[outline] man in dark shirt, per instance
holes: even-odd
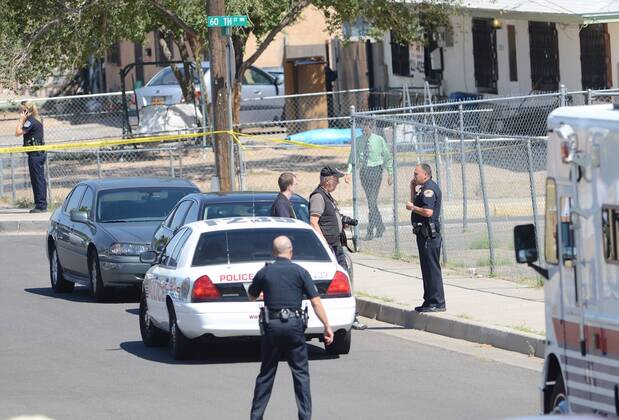
[[[407,202],[406,207],[411,213],[411,221],[416,238],[418,248],[424,288],[424,303],[414,309],[418,312],[444,312],[446,308],[440,260],[440,253],[442,242],[440,220],[440,215],[442,200],[442,193],[437,183],[432,180],[432,171],[430,165],[423,163],[416,166],[411,184],[411,201]]]
[[[296,215],[290,199],[294,192],[294,190],[297,184],[297,179],[295,175],[289,172],[286,172],[281,174],[278,180],[278,184],[280,191],[271,208],[271,216],[278,217],[292,218],[297,219]]]
[[[250,419],[262,419],[271,393],[280,356],[287,360],[292,372],[299,419],[311,419],[311,400],[308,359],[301,305],[304,293],[309,298],[314,311],[324,326],[324,340],[327,345],[333,342],[333,332],[329,324],[326,313],[312,279],[307,270],[292,262],[292,244],[287,236],[279,236],[273,240],[273,253],[277,260],[272,264],[268,264],[257,272],[248,290],[250,300],[256,300],[263,292],[265,304],[270,320],[264,329],[261,342],[261,369],[256,381]]]

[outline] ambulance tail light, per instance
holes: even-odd
[[[340,271],[336,271],[335,275],[332,280],[327,289],[326,293],[327,297],[351,297],[351,289],[349,280],[347,275]]]
[[[192,291],[191,300],[193,302],[200,302],[216,300],[221,298],[220,292],[207,275],[203,275],[194,282]]]

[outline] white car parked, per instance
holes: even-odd
[[[168,340],[171,356],[177,360],[188,356],[193,339],[220,337],[255,336],[260,334],[258,318],[262,301],[249,302],[247,291],[255,273],[267,263],[273,261],[272,240],[281,234],[289,237],[293,245],[293,261],[309,271],[317,287],[335,335],[335,341],[324,349],[332,354],[348,354],[351,343],[351,327],[355,317],[356,303],[352,295],[349,277],[337,261],[325,242],[307,223],[293,219],[265,217],[239,217],[235,218],[213,219],[190,223],[177,231],[160,256],[151,251],[141,254],[142,262],[156,262],[145,275],[139,313],[141,335],[145,346],[165,345]],[[324,327],[313,311],[308,299],[304,299],[302,307],[309,307],[309,320],[306,335],[307,339],[322,338]]]

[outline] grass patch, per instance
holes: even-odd
[[[481,237],[478,237],[471,241],[469,245],[469,249],[475,250],[484,249],[489,249],[489,241],[486,235]]]
[[[505,327],[518,331],[526,333],[540,336],[544,336],[546,335],[545,331],[541,331],[533,329],[524,325],[520,325],[516,326],[505,326]]]
[[[456,317],[459,318],[467,320],[471,320],[474,319],[470,316],[466,314],[462,313],[461,314],[457,314]]]
[[[372,299],[377,300],[383,301],[389,303],[396,303],[394,299],[393,298],[378,296],[361,292],[355,292],[355,295],[359,297],[364,297]]]
[[[14,203],[14,205],[18,208],[24,209],[25,208],[30,208],[34,206],[34,204],[32,200],[25,198],[21,197],[17,199],[16,199]]]

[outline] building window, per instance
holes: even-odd
[[[115,43],[110,47],[108,48],[107,53],[107,60],[105,60],[109,63],[120,65],[121,64],[120,59],[120,47],[119,43]]]
[[[496,30],[492,25],[492,19],[488,19],[474,18],[472,30],[473,38],[473,44],[474,64],[476,85],[479,92],[493,93],[497,94],[498,66],[496,42]]]
[[[560,74],[559,71],[559,62],[558,39],[556,27],[554,23],[546,22],[529,22],[531,70],[532,86],[532,90],[537,91],[557,91],[559,87]]]
[[[582,85],[583,89],[605,89],[610,88],[612,78],[610,60],[610,43],[609,36],[606,24],[593,24],[582,28],[580,31],[580,53],[581,63]]]
[[[391,36],[391,43],[392,67],[393,75],[410,76],[410,66],[409,62],[410,58],[409,53],[409,45],[400,44],[395,41],[395,37],[392,31]]]
[[[517,62],[516,37],[515,25],[507,25],[508,44],[509,68],[510,82],[518,81]]]

